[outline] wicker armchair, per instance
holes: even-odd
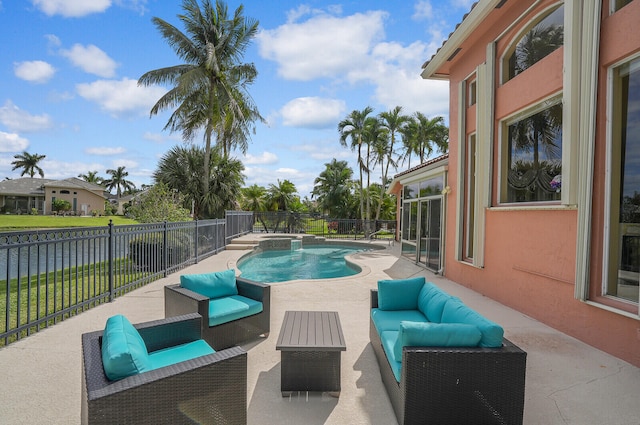
[[[236,284],[239,295],[262,302],[264,308],[260,313],[214,326],[209,326],[207,319],[209,310],[209,298],[182,287],[178,284],[165,286],[165,317],[169,317],[197,312],[203,317],[202,326],[202,337],[216,350],[220,350],[253,340],[261,336],[266,337],[270,331],[270,286],[265,284],[236,277]]]
[[[105,375],[102,363],[101,343],[103,330],[82,334],[82,346],[83,350],[81,424],[192,424],[196,423],[225,424],[247,424],[247,354],[242,348],[236,347],[158,369],[141,373],[116,381],[109,381]],[[201,339],[201,318],[197,313],[183,316],[135,325],[150,352]]]
[[[454,425],[471,424],[475,425],[494,424],[508,425],[522,424],[523,418],[526,363],[526,353],[504,338],[502,348],[403,347],[401,382],[396,381],[373,321],[370,318],[370,341],[380,368],[381,377],[399,424],[423,424]],[[371,308],[378,308],[377,290],[371,290]]]

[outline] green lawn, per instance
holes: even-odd
[[[79,217],[71,216],[29,215],[0,215],[0,231],[8,231],[26,229],[62,228],[73,227],[89,227],[104,226],[108,225],[111,219],[114,225],[137,224],[135,220],[130,219],[120,216],[113,216],[93,217],[83,216]]]

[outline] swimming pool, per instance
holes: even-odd
[[[359,267],[346,261],[344,256],[369,249],[343,245],[333,245],[321,244],[319,245],[310,245],[303,248],[266,250],[257,253],[253,253],[240,259],[237,264],[243,278],[265,283],[271,283],[302,279],[322,279],[351,276],[362,271]]]

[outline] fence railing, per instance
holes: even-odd
[[[97,305],[109,301],[134,289],[175,272],[223,250],[231,239],[253,231],[253,212],[227,211],[225,219],[179,222],[96,227],[4,232],[0,234],[0,347]]]
[[[284,212],[254,212],[253,232],[278,233],[303,233],[332,238],[361,239],[379,238],[384,239],[394,239],[396,231],[396,220],[337,219],[322,215]]]

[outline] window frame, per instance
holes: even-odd
[[[508,154],[509,132],[508,127],[514,123],[532,116],[556,105],[562,104],[564,112],[563,90],[550,95],[537,103],[530,105],[507,116],[499,121],[498,129],[499,152],[498,167],[498,182],[497,205],[503,207],[518,207],[557,206],[562,206],[562,200],[546,201],[514,202],[509,202],[505,201],[507,188],[506,177],[509,159]],[[566,149],[564,141],[564,132],[565,124],[563,119],[562,131],[563,135],[562,152]],[[564,162],[564,155],[561,155],[561,163],[563,171],[566,166]]]

